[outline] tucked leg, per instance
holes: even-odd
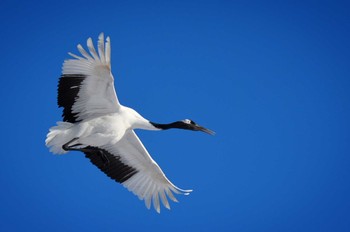
[[[94,154],[100,157],[103,162],[105,167],[108,167],[110,164],[110,162],[108,158],[105,153],[101,150],[97,148],[90,146],[85,147],[81,148],[76,148],[76,146],[79,146],[83,144],[75,144],[71,146],[69,145],[71,144],[80,138],[74,138],[62,146],[62,148],[66,151],[77,151],[88,152],[92,152],[92,154]]]
[[[69,145],[77,140],[79,139],[77,138],[73,138],[73,139],[63,145],[62,147],[65,151],[76,150],[81,150],[77,148],[75,148],[73,147],[77,145],[78,144],[71,146]]]

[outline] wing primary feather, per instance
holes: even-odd
[[[166,192],[170,199],[175,202],[177,202],[179,201],[175,198],[170,189],[166,188]]]
[[[175,194],[180,194],[189,195],[189,193],[190,193],[194,190],[186,190],[179,188],[173,184],[169,181],[170,182],[170,186],[169,186],[173,192],[177,193]]]
[[[80,53],[87,59],[91,61],[93,59],[86,51],[82,46],[81,44],[78,44],[77,47]]]
[[[143,200],[144,192],[145,187],[146,189],[146,184],[148,184],[146,180],[145,182],[146,176],[142,175],[140,175],[141,177],[139,179],[137,184],[136,185],[135,192],[138,194],[136,194],[140,200]]]
[[[74,58],[81,60],[83,59],[83,58],[74,54],[70,52],[67,53]]]
[[[151,187],[148,192],[148,196],[149,195],[151,200],[153,201],[154,200],[153,197],[155,193],[156,187],[156,186],[153,182],[153,180],[151,186]],[[154,202],[153,203],[154,205]]]
[[[150,209],[151,205],[151,199],[152,195],[147,195],[145,198],[145,206],[148,208],[146,209]]]
[[[87,46],[90,52],[90,53],[95,60],[98,61],[99,61],[99,58],[97,53],[95,49],[91,38],[88,38],[87,42]]]
[[[146,180],[145,181],[145,187],[141,196],[142,199],[144,199],[148,193],[149,190],[152,185],[152,183],[150,181]]]
[[[141,175],[138,175],[133,178],[135,178],[134,187],[132,187],[136,190],[134,191],[139,193],[142,188],[142,185],[143,187],[145,180],[144,182],[145,176]],[[139,198],[141,196],[140,194]]]
[[[100,59],[102,63],[105,63],[105,58],[104,43],[104,34],[102,33],[101,32],[98,38],[98,50]]]
[[[158,191],[156,191],[153,195],[153,200],[152,198],[153,202],[153,205],[155,209],[159,214],[160,212],[160,206]]]
[[[105,49],[105,57],[107,65],[110,67],[111,63],[110,65],[111,59],[111,50],[110,37],[108,37],[106,38]]]
[[[170,206],[166,196],[163,189],[162,188],[159,192],[160,197],[163,204],[166,208],[170,210]]]

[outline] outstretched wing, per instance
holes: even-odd
[[[122,140],[120,140],[116,145],[108,145],[98,148],[94,148],[89,151],[84,151],[86,157],[102,171],[106,173],[110,177],[120,183],[130,191],[139,197],[140,200],[144,200],[145,204],[148,209],[151,207],[151,203],[153,202],[153,206],[158,213],[160,212],[160,201],[166,208],[170,209],[168,198],[175,202],[178,202],[172,193],[188,195],[193,190],[183,190],[177,187],[169,181],[156,162],[151,157],[133,130],[126,132],[126,133]]]
[[[101,116],[107,114],[117,112],[120,106],[119,102],[117,98],[114,86],[114,79],[111,72],[110,53],[111,49],[109,36],[104,44],[104,36],[101,32],[99,36],[98,45],[98,53],[95,49],[91,37],[87,41],[88,52],[79,44],[77,47],[82,56],[79,56],[69,53],[74,59],[69,59],[64,61],[62,69],[62,75],[59,81],[58,88],[58,106],[63,108],[63,120],[70,123],[78,122],[83,120]]]

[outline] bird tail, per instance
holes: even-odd
[[[55,154],[63,154],[68,153],[62,147],[63,145],[69,141],[70,128],[71,128],[73,124],[72,123],[64,122],[57,122],[57,126],[54,126],[50,128],[46,138],[45,143],[48,148],[50,148],[50,151]]]

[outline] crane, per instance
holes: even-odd
[[[111,72],[111,48],[110,37],[105,38],[103,32],[98,36],[97,52],[90,37],[87,41],[88,52],[79,43],[77,47],[81,55],[69,54],[72,58],[65,60],[62,69],[62,74],[59,80],[57,102],[59,107],[63,107],[63,121],[59,121],[56,126],[50,127],[45,143],[53,154],[64,154],[70,151],[82,151],[88,159],[109,177],[120,183],[130,191],[137,195],[140,200],[144,200],[146,206],[149,210],[152,203],[155,210],[159,213],[161,202],[165,208],[170,209],[169,199],[178,202],[173,193],[187,195],[193,190],[183,190],[171,183],[158,165],[152,158],[134,131],[134,129],[155,130],[165,130],[173,128],[204,132],[213,135],[214,132],[188,119],[178,121],[166,124],[155,123],[146,119],[133,109],[119,104],[114,85],[114,78]]]

